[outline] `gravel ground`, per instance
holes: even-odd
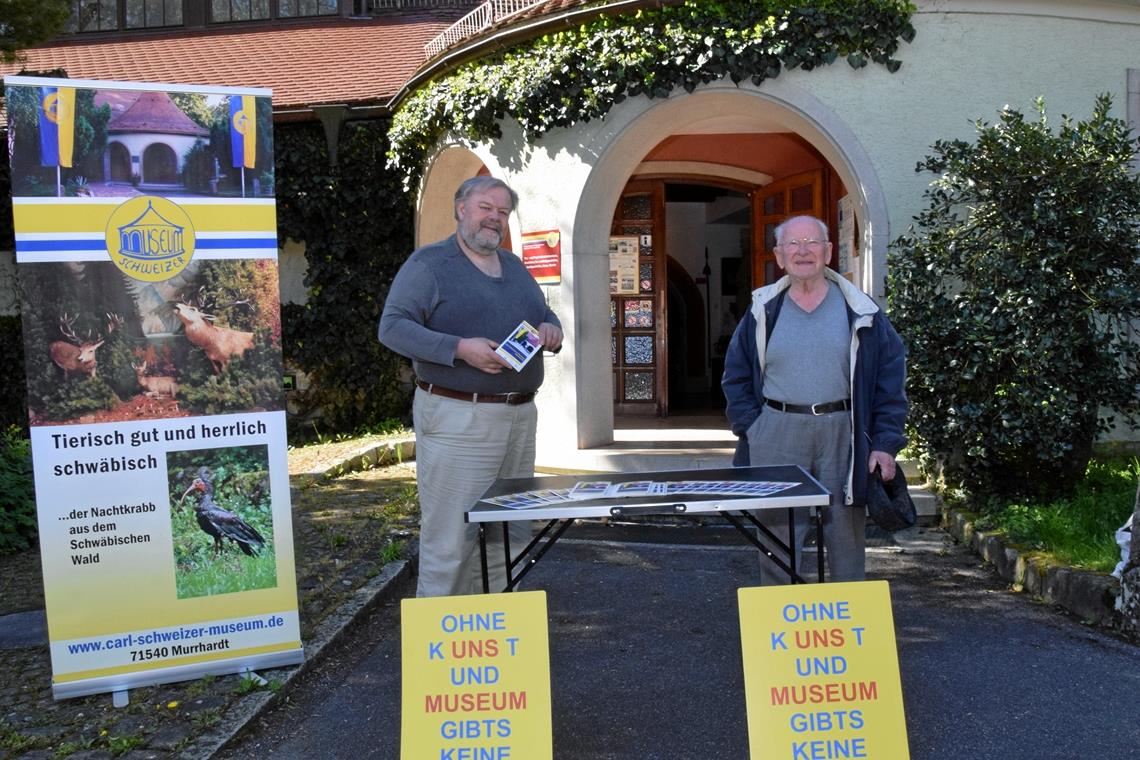
[[[0,658],[0,758],[179,758],[196,756],[212,735],[224,733],[228,725],[281,683],[275,670],[261,673],[270,683],[262,688],[237,676],[207,677],[192,681],[130,690],[128,707],[114,708],[109,694],[54,701],[50,692],[51,670],[47,645],[6,648]],[[289,451],[292,508],[302,641],[309,641],[319,627],[353,597],[353,593],[374,579],[386,564],[401,558],[417,526],[414,465],[399,463],[328,478],[319,473],[337,473],[372,439],[334,442]],[[0,558],[0,576],[3,580],[0,615],[43,609],[43,592],[38,551]]]

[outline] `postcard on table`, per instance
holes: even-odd
[[[500,344],[494,351],[502,357],[517,371],[521,371],[526,364],[536,355],[540,353],[542,342],[538,330],[527,322],[523,320]]]

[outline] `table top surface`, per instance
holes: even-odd
[[[465,515],[468,522],[493,522],[619,516],[634,514],[696,514],[755,509],[824,506],[830,503],[830,493],[802,467],[793,465],[625,473],[599,473],[498,479]]]

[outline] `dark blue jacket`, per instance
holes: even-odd
[[[848,321],[851,327],[851,348],[854,358],[851,375],[852,423],[853,440],[844,503],[858,505],[865,504],[870,451],[881,451],[895,457],[905,444],[904,424],[908,406],[905,393],[905,348],[886,316],[872,299],[830,269],[825,269],[825,277],[839,285],[847,304]],[[785,277],[775,283],[754,291],[752,307],[737,326],[726,354],[722,386],[727,402],[726,412],[733,432],[739,437],[733,465],[746,466],[750,463],[746,432],[764,409],[764,350],[780,312],[791,280]]]

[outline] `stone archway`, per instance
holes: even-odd
[[[812,145],[833,167],[853,197],[861,234],[859,248],[869,256],[856,284],[874,296],[882,296],[888,233],[886,198],[870,160],[851,129],[833,111],[808,92],[775,79],[759,90],[720,82],[691,94],[680,94],[663,101],[627,102],[607,115],[608,128],[578,198],[572,237],[576,246],[573,260],[574,308],[582,335],[607,334],[608,262],[603,256],[580,255],[584,252],[607,250],[609,223],[623,187],[649,149],[673,135],[694,132],[710,134],[747,131],[750,125],[761,124],[768,130],[792,132]],[[612,411],[578,395],[576,428],[580,447],[603,445],[612,440]],[[606,342],[582,340],[575,368],[575,384],[577,388],[605,387],[609,382]]]
[[[174,151],[170,146],[163,143],[153,143],[144,150],[142,164],[142,178],[143,182],[155,184],[175,184],[179,182],[178,169],[178,160]]]
[[[129,182],[131,178],[131,158],[129,150],[121,143],[117,142],[111,142],[108,147],[109,157],[109,180],[113,182]]]
[[[464,180],[487,171],[487,167],[480,157],[466,147],[458,146],[447,146],[442,149],[430,163],[422,184],[416,221],[415,245],[419,247],[447,237],[455,232],[454,195],[457,188]]]

